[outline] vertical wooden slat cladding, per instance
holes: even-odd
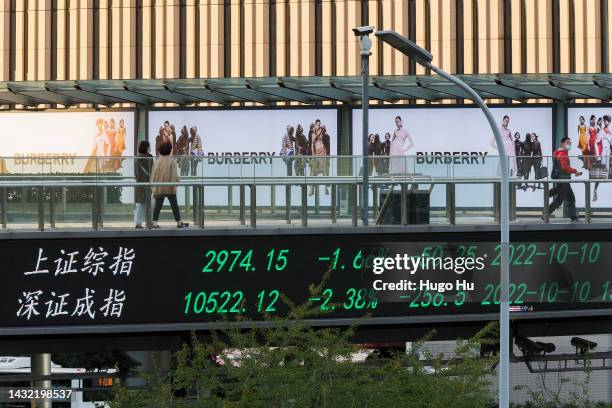
[[[611,38],[612,36],[612,6],[609,2],[609,0],[601,0],[607,3],[605,7],[606,8],[607,20],[608,24],[605,31],[602,32],[602,37],[605,36],[605,42],[602,42],[602,46],[605,45],[605,49],[601,51],[606,53],[607,57],[608,66],[601,72],[609,72],[610,67],[609,65],[612,60]]]
[[[10,74],[12,68],[10,60],[11,60],[12,49],[11,20],[12,11],[11,6],[11,2],[8,0],[1,0],[0,5],[0,80],[4,81],[9,80]]]
[[[431,0],[425,0],[424,8],[424,34],[425,48],[431,51],[432,47],[432,40],[431,25],[432,21],[431,6]],[[430,75],[430,70],[426,68],[425,73]]]
[[[113,9],[112,11],[113,3],[118,0],[106,0],[106,47],[107,45],[106,53],[107,57],[106,60],[106,64],[107,78],[114,78],[113,61],[114,56],[113,53],[113,33],[114,29],[113,25]]]
[[[93,0],[88,0],[80,2],[88,4],[86,8],[81,8],[78,12],[78,17],[80,21],[79,40],[79,61],[80,67],[79,78],[91,78],[93,74],[93,65],[92,45],[91,41],[93,34],[92,27],[93,11]]]
[[[336,49],[334,45],[335,31],[328,29],[321,29],[322,35],[322,75],[327,76],[333,75],[335,72],[335,51]],[[325,27],[334,27],[335,9],[334,0],[322,2],[322,25]]]
[[[145,55],[143,48],[143,33],[144,27],[143,4],[143,0],[136,0],[135,8],[134,29],[133,35],[135,36],[135,48],[131,55],[134,61],[135,67],[134,65],[135,78],[143,78],[143,62]]]
[[[372,57],[370,63],[370,72],[375,75],[382,73],[383,59],[382,48],[383,42],[379,39],[373,39],[372,52]],[[382,0],[373,0],[369,2],[369,7],[368,16],[369,20],[368,25],[372,25],[376,27],[376,29],[385,29],[382,17]]]
[[[456,13],[455,17],[456,31],[455,33],[456,37],[456,55],[455,72],[458,74],[464,74],[464,0],[457,0],[456,7]]]
[[[30,31],[34,31],[35,28],[33,24],[28,24],[28,18],[29,14],[34,10],[31,9],[32,3],[28,0],[22,0],[22,7],[23,7],[21,19],[22,41],[22,70],[22,80],[32,80],[33,76],[28,70],[28,58],[30,53],[33,53],[32,46],[34,46],[28,42],[35,36],[30,34]]]
[[[299,76],[302,70],[302,65],[309,62],[302,59],[302,50],[301,43],[302,32],[301,28],[302,24],[301,20],[302,16],[302,7],[293,6],[289,1],[287,11],[287,18],[286,23],[288,27],[288,31],[287,54],[288,58],[286,62],[287,66],[287,74],[293,76]]]
[[[187,19],[186,0],[179,0],[179,22],[178,26],[179,34],[179,40],[178,44],[179,52],[179,77],[184,78],[188,75],[186,74],[187,58]]]
[[[186,69],[189,77],[200,77],[200,60],[201,56],[200,41],[200,32],[202,29],[200,6],[200,0],[192,0],[193,6],[188,8],[188,24],[192,24],[193,29],[188,29],[188,33],[187,37],[189,42],[192,43],[193,51],[188,54],[193,56],[193,61],[188,60],[188,66]],[[190,13],[194,14],[191,18]]]
[[[478,0],[472,0],[472,11],[471,15],[472,19],[472,57],[473,55],[472,72],[475,73],[479,73],[480,62],[479,41],[480,36],[479,27],[479,13]]]
[[[127,78],[133,79],[136,78],[137,62],[138,37],[135,30],[129,27],[137,27],[137,0],[127,0],[130,6],[125,8],[124,13],[125,16],[123,29],[127,32],[124,37],[124,56],[125,54],[124,64],[126,71]]]
[[[92,37],[91,41],[92,47],[92,75],[93,79],[98,79],[100,76],[100,66],[99,68],[100,60],[100,9],[100,0],[93,0],[92,21]],[[138,26],[136,29],[138,30]]]
[[[570,18],[569,7],[570,0],[559,0],[559,24],[558,22],[559,30],[559,71],[562,73],[566,73],[570,72],[570,66],[571,60],[570,52],[571,46],[570,41],[571,25],[573,22],[573,18]]]
[[[608,35],[609,31],[609,15],[608,0],[600,0],[600,24],[601,26],[599,31],[600,35],[599,41],[600,42],[601,65],[600,70],[602,72],[608,72],[609,68],[609,39]]]
[[[527,11],[526,0],[521,0],[521,30],[520,34],[521,48],[521,73],[527,73]]]
[[[511,0],[510,9],[510,22],[511,28],[510,35],[511,47],[510,45],[511,52],[509,56],[511,67],[511,73],[521,73],[522,55],[523,48],[521,40],[521,29],[522,13],[521,0]]]
[[[560,11],[560,0],[552,0],[552,18],[553,54],[553,72],[560,72],[560,67],[561,63],[560,56],[560,18],[561,20]]]
[[[277,43],[276,27],[277,15],[276,6],[277,0],[269,0],[268,7],[268,14],[269,22],[268,27],[269,49],[268,59],[269,67],[269,75],[273,77],[277,75],[276,61]]]
[[[504,7],[503,14],[503,19],[502,24],[503,28],[504,50],[503,48],[504,68],[504,72],[509,73],[513,72],[512,61],[512,44],[513,46],[512,38],[512,34],[513,20],[512,15],[513,11],[512,6],[512,0],[503,0]],[[507,24],[503,23],[507,21]]]
[[[240,0],[237,6],[238,12],[238,33],[239,43],[236,48],[236,44],[232,44],[233,49],[238,49],[239,63],[237,69],[238,73],[237,76],[241,77],[245,77],[245,65],[249,64],[249,71],[253,68],[252,61],[253,56],[251,48],[255,39],[252,37],[253,31],[253,26],[252,21],[253,13],[252,9],[253,5],[252,1],[247,4],[242,0]],[[248,46],[245,42],[247,35],[250,38]],[[232,22],[234,28],[236,26],[236,22]],[[244,20],[248,18],[248,23]],[[248,57],[248,61],[244,60]],[[247,14],[247,7],[248,9],[248,17]],[[249,32],[247,34],[247,28]]]
[[[286,60],[285,53],[286,29],[284,22],[285,20],[285,13],[286,9],[285,4],[286,0],[276,0],[271,3],[270,7],[274,7],[274,28],[270,28],[274,30],[274,35],[271,35],[271,40],[273,37],[273,45],[274,55],[270,55],[274,60],[273,66],[276,74],[275,76],[281,76],[285,74],[285,64]]]
[[[223,7],[224,35],[223,36],[224,40],[223,57],[224,64],[223,67],[223,76],[227,77],[231,77],[232,41],[232,32],[231,28],[232,20],[232,0],[224,0]]]
[[[323,4],[323,0],[315,0],[315,75],[320,76],[322,75],[323,67],[323,47],[322,43],[323,41],[322,37],[323,25],[323,10],[322,12]]]
[[[360,70],[358,41],[350,30],[358,25],[373,25],[378,29],[393,29],[431,50],[436,64],[451,72],[462,73],[534,73],[569,72],[586,73],[607,72],[612,54],[610,47],[612,10],[607,0],[235,0],[0,0],[0,80],[99,79],[266,76],[298,75],[303,76],[357,75]],[[370,68],[373,75],[425,74],[425,69],[374,38]]]
[[[70,59],[71,52],[70,47],[70,32],[71,28],[70,9],[69,11],[70,3],[69,5],[70,0],[63,0],[62,18],[63,22],[63,26],[64,30],[62,30],[63,44],[63,57],[62,61],[63,71],[63,79],[69,79],[71,74]]]
[[[18,0],[15,4],[15,22],[14,26],[15,34],[15,51],[14,74],[13,80],[18,80],[16,81],[24,80],[24,51],[26,47],[24,43],[25,38],[24,21],[24,3]]]

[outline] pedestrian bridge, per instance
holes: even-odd
[[[303,156],[287,158],[217,157],[176,157],[181,169],[185,170],[177,183],[137,182],[134,177],[135,158],[123,158],[119,169],[113,172],[69,173],[75,162],[100,162],[90,167],[103,169],[106,158],[72,157],[70,163],[52,158],[37,159],[39,170],[33,174],[31,162],[23,166],[28,172],[0,174],[0,223],[3,231],[50,230],[120,230],[134,228],[133,214],[135,190],[144,189],[148,194],[154,186],[172,185],[177,187],[177,196],[183,220],[191,223],[190,228],[265,228],[360,226],[381,226],[396,225],[410,227],[420,224],[434,226],[495,225],[499,222],[500,184],[499,157],[447,156],[367,157],[367,171],[364,179],[364,159],[359,156],[336,156],[322,158],[326,172],[310,176],[308,162],[314,158]],[[512,224],[566,224],[568,220],[560,209],[549,217],[547,212],[553,183],[570,183],[574,192],[579,215],[585,223],[612,223],[612,185],[607,173],[596,179],[589,178],[588,172],[570,180],[552,180],[547,169],[548,176],[536,179],[534,174],[510,178],[510,215]],[[163,208],[160,220],[161,228],[175,226],[169,208]],[[387,172],[390,161],[398,161],[405,172],[393,174]],[[553,168],[551,157],[540,157],[539,167]],[[369,198],[367,212],[363,208],[363,189],[365,181]],[[145,226],[151,227],[151,209],[145,212]],[[572,158],[572,166],[580,166],[579,158]],[[143,203],[150,208],[151,201]]]

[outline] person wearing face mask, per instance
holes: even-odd
[[[551,177],[554,179],[567,180],[571,179],[571,175],[579,176],[583,173],[571,167],[568,153],[571,148],[571,139],[565,136],[561,141],[561,146],[553,153],[554,163]],[[569,216],[572,222],[578,222],[575,205],[575,197],[570,183],[557,183],[550,193],[554,198],[549,207],[549,215],[553,213],[564,201],[567,207]]]

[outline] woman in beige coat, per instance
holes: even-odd
[[[175,158],[171,156],[172,150],[172,144],[166,141],[160,145],[159,150],[160,156],[156,161],[151,171],[151,175],[150,179],[152,183],[167,182],[179,182],[176,162]],[[173,213],[178,228],[185,228],[190,224],[181,222],[179,209],[176,194],[176,186],[170,185],[164,185],[162,186],[153,186],[152,190],[155,201],[153,213],[153,228],[159,228],[158,221],[161,209],[165,198],[167,198],[170,203]]]

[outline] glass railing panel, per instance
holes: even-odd
[[[486,183],[463,183],[455,185],[456,223],[473,223],[477,224],[486,223],[492,223],[494,220],[494,187],[492,183]]]
[[[182,219],[195,223],[203,212],[206,226],[230,226],[250,223],[251,183],[256,185],[256,213],[259,224],[302,225],[302,214],[306,212],[308,225],[352,225],[356,194],[358,207],[362,206],[360,192],[364,176],[363,156],[280,157],[266,158],[216,156],[212,157],[175,157],[180,181],[176,191]],[[133,226],[135,169],[143,159],[91,157],[59,157],[27,159],[4,158],[0,164],[0,180],[5,193],[4,211],[0,211],[0,222],[10,227],[38,228],[40,196],[43,200],[45,227],[55,225],[64,228],[95,225],[93,217],[94,196],[99,210],[98,219],[104,227]],[[456,222],[492,222],[499,208],[494,208],[493,184],[499,185],[501,167],[498,157],[426,156],[409,157],[369,156],[367,160],[369,221],[373,223],[382,203],[380,197],[383,189],[404,183],[408,190],[430,190],[430,222],[446,222],[446,183],[455,183]],[[507,158],[511,174],[511,213],[518,222],[531,221],[539,217],[544,206],[544,185],[553,188],[554,180],[550,179],[554,160],[550,157],[532,157]],[[584,214],[590,205],[591,217],[600,219],[612,213],[612,185],[609,181],[609,161],[607,157],[599,158],[569,157],[570,165],[583,172],[582,176],[572,176],[572,187],[579,213]],[[302,185],[306,185],[305,211],[302,210]],[[204,205],[197,200],[204,184]],[[41,185],[45,188],[41,196],[37,189]],[[164,208],[164,216],[172,215]],[[3,198],[0,193],[0,210]]]
[[[42,187],[44,168],[46,158],[33,158],[5,157],[0,159],[0,180],[5,187],[0,194],[0,222],[8,228],[17,229],[23,229],[38,228],[39,222],[39,205],[45,202],[45,193]]]
[[[499,156],[479,155],[468,156],[438,157],[424,157],[423,160],[427,160],[433,163],[437,163],[433,160],[451,161],[451,177],[461,179],[498,179],[501,175],[501,164]]]

